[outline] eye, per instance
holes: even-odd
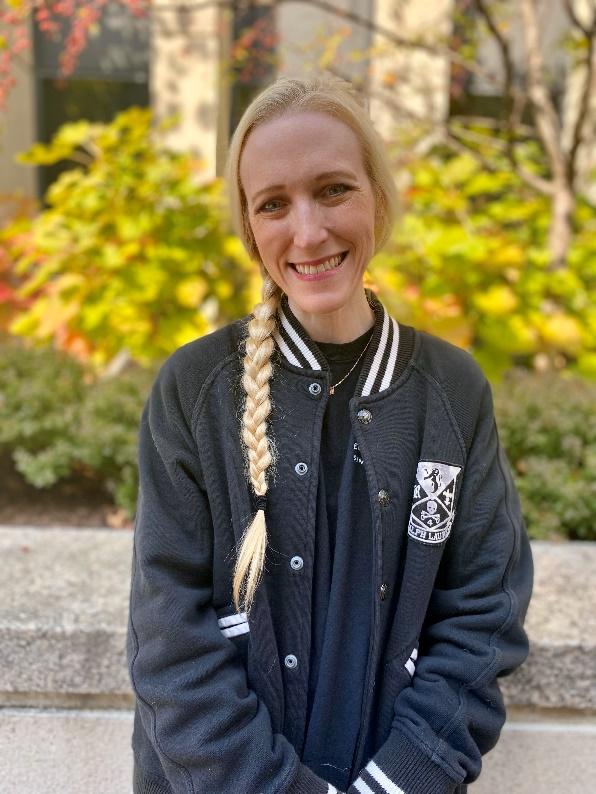
[[[268,200],[262,205],[260,207],[257,211],[267,214],[268,213],[272,213],[280,209],[282,205],[281,201],[277,200]]]
[[[325,188],[325,191],[328,196],[333,198],[338,197],[342,195],[347,192],[350,188],[346,185],[342,183],[338,183],[336,184],[330,185]]]

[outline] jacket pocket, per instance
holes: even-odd
[[[380,684],[377,714],[378,714],[377,733],[375,743],[377,747],[381,746],[388,737],[395,714],[395,700],[404,689],[410,685],[414,674],[418,651],[414,646],[411,651],[404,651],[385,664],[381,672],[382,679]]]

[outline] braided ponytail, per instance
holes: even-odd
[[[271,410],[269,382],[273,371],[270,359],[274,348],[273,334],[275,327],[275,317],[282,292],[269,275],[265,273],[262,291],[262,302],[256,306],[248,326],[248,334],[245,342],[244,373],[242,381],[246,396],[242,425],[242,438],[245,444],[249,477],[256,497],[265,497],[268,485],[266,475],[268,468],[272,462],[271,443],[267,436],[267,419]],[[233,580],[233,598],[237,610],[249,611],[263,571],[267,541],[267,533],[264,507],[262,503],[243,535],[236,562]]]

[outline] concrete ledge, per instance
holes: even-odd
[[[101,529],[47,529],[0,527],[0,554],[4,564],[0,588],[0,789],[7,794],[106,794],[130,794],[132,766],[130,743],[132,727],[132,699],[125,665],[125,645],[132,533]],[[534,543],[535,589],[526,624],[532,647],[528,663],[501,683],[508,705],[508,719],[497,747],[484,758],[482,776],[470,787],[474,794],[564,792],[568,794],[593,794],[596,768],[596,544],[564,544]]]
[[[100,711],[45,709],[0,709],[0,778],[2,794],[131,794],[132,760],[130,746],[133,718],[131,711],[104,710]],[[470,788],[470,794],[543,794],[547,792],[563,792],[567,794],[593,794],[596,777],[596,720],[573,720],[553,722],[547,719],[536,720],[532,714],[517,713],[506,723],[498,745],[484,758],[481,777]]]
[[[526,626],[531,643],[530,654],[525,664],[510,676],[501,680],[501,686],[507,703],[518,706],[579,710],[585,712],[596,710],[596,543],[562,543],[532,542],[535,569],[534,590],[527,617]]]
[[[129,591],[132,533],[123,530],[47,529],[0,527],[0,555],[3,561],[3,576],[0,582],[0,705],[120,708],[132,704],[125,659],[125,641]],[[525,666],[500,682],[509,706],[572,710],[587,713],[596,711],[596,543],[555,544],[536,541],[533,545],[535,565],[535,588],[526,623],[531,641],[531,654]]]
[[[125,662],[125,646],[132,540],[131,533],[109,530],[10,528],[0,528],[0,556],[3,561],[3,576],[0,584],[0,703],[21,705],[85,706],[91,701],[106,708],[133,704]]]
[[[104,710],[100,711],[15,709],[0,709],[0,790],[5,794],[132,794],[132,754],[130,748],[133,717],[130,711]]]

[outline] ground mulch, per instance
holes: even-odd
[[[74,477],[61,481],[49,489],[39,489],[27,483],[15,469],[11,459],[5,456],[0,456],[0,524],[11,526],[63,527],[128,529],[132,528],[132,523],[114,503],[100,482],[84,476]]]

